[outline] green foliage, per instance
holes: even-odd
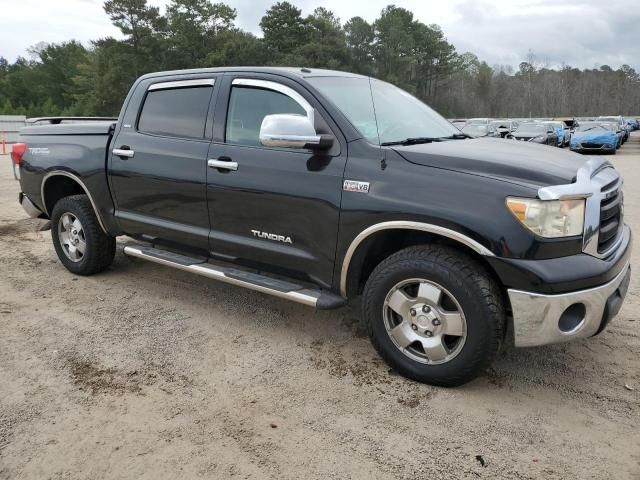
[[[309,33],[307,22],[301,17],[301,10],[297,8],[287,1],[277,3],[270,8],[262,18],[260,26],[264,34],[264,42],[270,53],[279,57],[292,54],[299,46],[307,44],[309,39]]]
[[[209,67],[230,66],[228,65],[241,66],[259,65],[263,64],[268,56],[265,44],[253,35],[239,30],[233,30],[227,30],[219,33],[213,46],[205,58],[203,64]]]
[[[350,55],[350,65],[355,73],[367,74],[371,74],[373,70],[373,49],[374,33],[373,26],[360,17],[354,17],[346,23],[344,28],[346,40],[347,49]]]
[[[144,0],[106,0],[103,6],[105,12],[125,38],[100,38],[87,47],[73,40],[58,44],[39,44],[29,50],[32,59],[19,58],[12,64],[0,56],[0,114],[51,115],[117,115],[128,91],[136,78],[145,73],[170,69],[246,65],[283,65],[344,70],[370,75],[394,83],[427,102],[444,114],[451,116],[521,116],[590,115],[599,113],[636,114],[640,109],[640,76],[627,64],[616,70],[607,65],[583,71],[567,66],[554,70],[538,64],[532,51],[516,70],[508,66],[491,66],[470,52],[458,54],[437,25],[427,25],[415,19],[412,11],[392,5],[387,6],[371,24],[360,17],[354,17],[343,23],[329,10],[320,6],[305,18],[300,9],[286,1],[275,3],[265,13],[260,22],[263,37],[259,38],[236,27],[237,10],[224,3],[215,3],[210,0],[169,0],[164,14]]]
[[[172,0],[167,9],[167,28],[168,44],[171,54],[170,64],[175,68],[183,68],[204,66],[204,61],[210,53],[216,46],[216,40],[218,36],[234,28],[234,21],[237,15],[236,10],[222,3],[213,4],[206,0]]]

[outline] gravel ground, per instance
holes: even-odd
[[[57,261],[48,232],[39,232],[40,221],[28,220],[16,201],[19,185],[13,180],[8,157],[0,157],[0,479],[204,478],[389,478],[608,479],[640,478],[640,334],[640,282],[635,274],[622,312],[604,334],[596,338],[563,345],[526,349],[505,348],[487,374],[462,388],[442,389],[411,382],[391,372],[371,348],[358,317],[357,304],[332,312],[317,312],[302,306],[122,256],[120,251],[110,271],[88,278],[71,275]],[[640,131],[612,160],[626,178],[626,220],[640,232]],[[638,266],[638,248],[633,259]]]

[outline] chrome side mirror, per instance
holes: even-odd
[[[331,145],[332,141],[330,137],[319,135],[316,132],[310,117],[294,114],[273,114],[265,116],[262,122],[259,135],[260,143],[265,146],[279,148],[309,148],[314,149],[323,148],[327,148]]]

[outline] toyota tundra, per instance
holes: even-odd
[[[72,274],[91,275],[108,269],[114,258],[117,236],[127,236],[123,254],[322,309],[338,308],[358,296],[372,344],[393,369],[410,378],[435,385],[456,386],[469,381],[487,369],[508,334],[517,346],[534,346],[585,338],[600,334],[621,307],[630,279],[631,230],[623,221],[623,181],[614,167],[603,157],[592,158],[527,142],[468,137],[422,102],[391,84],[357,74],[300,68],[255,68],[243,67],[162,72],[144,75],[133,84],[117,120],[65,123],[63,119],[24,128],[12,151],[13,169],[22,189],[18,200],[30,216],[50,219],[52,242],[60,261]]]

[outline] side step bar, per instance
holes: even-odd
[[[346,303],[345,299],[335,294],[317,289],[310,288],[290,282],[230,267],[213,265],[207,262],[204,257],[191,257],[139,244],[125,244],[124,253],[129,256],[139,258],[217,280],[297,302],[319,309],[327,309],[338,308]]]

